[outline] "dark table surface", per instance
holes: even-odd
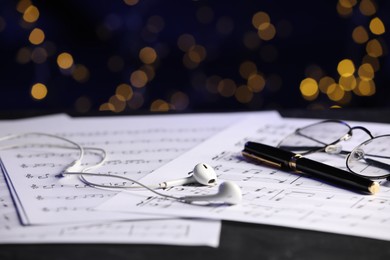
[[[167,259],[203,259],[300,259],[380,259],[390,259],[390,242],[372,239],[297,229],[266,225],[240,223],[238,222],[223,221],[219,248],[180,246],[109,244],[33,244],[23,245],[19,244],[9,245],[0,245],[0,259],[70,259],[74,260],[81,259]],[[314,111],[302,110],[285,110],[279,112],[285,117],[318,118],[327,118],[361,121],[390,123],[390,110],[377,109],[367,110],[354,110],[337,109],[333,110]],[[23,116],[34,116],[40,113],[30,111],[29,113],[0,113],[1,118],[19,118]]]

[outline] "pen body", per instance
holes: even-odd
[[[309,159],[288,151],[275,147],[254,142],[247,142],[243,151],[243,155],[259,162],[286,170],[291,170],[304,173],[310,176],[329,183],[357,190],[366,193],[373,194],[379,190],[379,184],[367,178],[353,174],[349,172],[326,164]]]
[[[332,183],[349,188],[356,189],[362,191],[366,193],[376,193],[371,191],[374,185],[375,187],[375,182],[367,178],[361,176],[355,175],[347,171],[315,161],[303,157],[296,159],[296,168],[297,170],[319,179],[323,180],[327,182]]]

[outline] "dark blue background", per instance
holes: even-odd
[[[140,0],[136,6],[128,6],[122,1],[87,1],[65,0],[47,1],[32,1],[39,8],[40,14],[38,21],[26,29],[19,25],[22,16],[16,9],[17,1],[0,1],[0,16],[5,22],[5,27],[0,33],[0,110],[37,109],[77,110],[76,102],[79,97],[88,98],[90,107],[80,112],[95,111],[115,93],[115,88],[121,83],[129,83],[129,75],[142,64],[138,57],[139,50],[145,46],[165,46],[167,54],[160,59],[155,78],[144,88],[135,90],[143,95],[145,101],[139,110],[149,110],[152,102],[159,99],[168,101],[173,92],[181,91],[187,94],[190,101],[186,111],[213,110],[250,110],[282,108],[326,108],[337,104],[322,94],[313,102],[303,99],[299,90],[299,84],[306,76],[305,71],[309,65],[319,65],[327,75],[337,78],[337,65],[340,60],[347,58],[359,62],[364,55],[364,45],[355,44],[351,37],[352,30],[358,25],[367,25],[372,17],[362,16],[355,8],[352,17],[340,17],[336,9],[337,1],[322,0],[318,1],[192,1],[188,0],[174,1]],[[267,84],[263,91],[255,94],[252,102],[245,104],[240,103],[233,97],[226,98],[202,88],[192,86],[192,79],[200,74],[208,76],[218,75],[222,78],[232,78],[238,85],[246,83],[238,73],[239,64],[246,60],[254,61],[267,80],[270,75],[279,75],[282,80],[281,86],[275,90]],[[45,31],[45,40],[55,43],[57,55],[62,52],[72,53],[76,63],[84,64],[89,70],[90,76],[88,81],[81,83],[61,73],[56,63],[56,55],[50,56],[44,64],[19,64],[16,60],[17,53],[21,47],[33,47],[28,40],[29,32],[36,26]],[[268,13],[275,24],[283,20],[288,20],[292,27],[291,35],[285,39],[277,36],[269,42],[263,41],[257,50],[250,50],[244,46],[242,39],[245,32],[256,31],[251,22],[253,15],[259,11],[264,11]],[[370,97],[359,97],[354,94],[350,103],[341,105],[347,107],[389,107],[390,87],[389,55],[379,58],[381,69],[375,74],[376,94]],[[182,62],[183,53],[177,46],[177,38],[184,33],[190,33],[195,37],[197,42],[207,49],[207,58],[195,69],[187,69]],[[165,21],[164,29],[152,40],[145,40],[141,35],[147,19],[154,15],[160,15]],[[234,22],[234,30],[228,35],[218,34],[215,28],[218,18],[228,15]],[[45,99],[38,101],[31,98],[30,91],[32,85],[37,82],[43,82],[48,88],[49,94]],[[207,25],[199,23],[196,18],[196,13],[199,7],[209,6],[214,12],[213,20]],[[378,9],[376,15],[388,26],[390,9],[389,1],[377,1]],[[124,68],[119,72],[113,72],[107,69],[107,61],[113,54],[124,58]],[[99,26],[110,24],[110,17],[114,16],[120,21],[116,27],[110,31],[107,39],[99,38],[97,32]],[[277,51],[277,59],[272,62],[264,61],[259,53],[263,47],[271,44]],[[386,48],[388,37],[386,32],[381,38]],[[132,110],[127,107],[125,111]]]

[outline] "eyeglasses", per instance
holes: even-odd
[[[278,144],[279,148],[300,154],[305,155],[317,152],[325,152],[331,154],[338,154],[347,155],[346,161],[346,165],[350,172],[354,174],[363,176],[372,179],[379,179],[386,178],[390,181],[390,135],[382,135],[374,137],[369,130],[361,126],[352,127],[343,121],[335,120],[325,120],[296,130],[295,132],[288,136]],[[351,151],[344,151],[341,146],[340,142],[349,140],[352,136],[353,130],[363,130],[370,138],[359,145]]]

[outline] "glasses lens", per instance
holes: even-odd
[[[384,136],[380,136],[369,140],[363,143],[357,147],[351,152],[347,158],[347,166],[353,173],[371,178],[384,178],[390,174],[390,135],[386,135]]]
[[[328,145],[336,143],[338,141],[348,133],[350,132],[350,127],[342,122],[336,121],[326,121],[315,124],[299,129],[294,133],[287,137],[279,143],[278,147],[282,149],[288,150],[297,153],[304,153],[318,151],[324,149]]]

